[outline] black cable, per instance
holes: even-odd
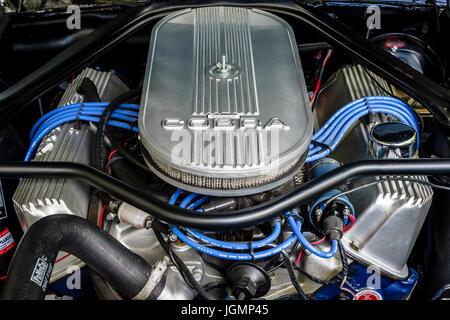
[[[95,140],[95,160],[94,165],[98,170],[104,171],[104,162],[105,156],[104,143],[104,139],[106,134],[106,130],[107,124],[114,110],[118,108],[121,104],[135,97],[140,95],[142,88],[135,88],[120,95],[110,102],[108,106],[104,110],[100,118],[97,126],[97,130]]]
[[[187,284],[191,284],[200,296],[206,300],[216,300],[214,297],[204,290],[202,286],[196,281],[190,271],[184,263],[171,249],[168,243],[163,239],[162,234],[158,231],[154,229],[154,232],[159,242],[162,247],[170,257],[179,271],[182,276],[184,275],[186,278],[183,277]]]
[[[337,79],[336,75],[331,81],[329,79],[327,82],[324,86],[321,86],[321,87],[317,93],[315,99],[314,98],[311,108],[312,113],[315,109],[317,104],[318,99],[319,101],[319,96],[321,95],[323,91],[330,87]]]
[[[124,157],[120,156],[113,156],[107,163],[105,166],[105,170],[106,170],[114,163],[119,160],[125,159]]]
[[[150,168],[141,162],[139,162],[131,152],[121,143],[115,140],[115,138],[111,135],[107,136],[109,137],[114,148],[117,149],[119,154],[121,155],[128,161],[132,164],[138,167],[144,171],[153,174],[153,173]]]
[[[199,252],[202,258],[206,263],[207,264],[222,274],[224,274],[226,273],[226,269],[220,266],[214,262],[208,257],[211,257],[203,252]]]
[[[288,272],[289,277],[291,281],[299,296],[304,300],[309,300],[309,296],[305,294],[305,293],[301,287],[298,283],[289,257],[287,253],[283,250],[282,252],[281,250],[281,254],[284,259],[284,263]]]
[[[332,46],[326,42],[316,42],[312,43],[308,43],[298,44],[297,47],[299,52],[302,53],[312,52],[314,51],[330,49],[332,48]]]
[[[216,282],[211,282],[206,284],[203,288],[205,291],[209,291],[220,288],[225,288],[227,287],[227,283],[222,281],[218,281]]]
[[[345,251],[345,249],[340,239],[338,242],[338,247],[339,249],[342,266],[341,277],[344,278],[348,275],[348,263]]]
[[[185,282],[191,287],[191,289],[195,290],[194,286],[186,276],[186,275],[183,269],[180,265],[179,263],[179,259],[176,258],[174,253],[170,246],[164,239],[161,233],[162,232],[157,231],[154,229],[155,234],[159,243],[164,250],[166,252],[177,269]]]
[[[285,264],[284,260],[283,259],[280,263],[270,268],[267,272],[268,273],[274,272],[276,270]],[[298,241],[296,241],[294,246],[290,252],[289,251],[288,255],[290,258],[299,246],[300,244],[300,242]],[[280,254],[281,256],[281,251]]]

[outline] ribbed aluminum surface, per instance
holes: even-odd
[[[213,7],[194,11],[194,49],[195,53],[194,66],[193,115],[198,115],[216,113],[232,113],[252,115],[259,115],[258,93],[257,93],[252,43],[248,14],[248,10],[230,7]],[[211,66],[216,64],[221,59],[223,54],[228,58],[228,62],[241,67],[242,76],[232,78],[227,81],[218,82],[205,71]]]
[[[255,193],[274,188],[292,178],[301,165],[312,135],[312,118],[304,78],[293,32],[286,22],[275,16],[262,11],[230,7],[208,7],[178,12],[160,21],[155,27],[152,34],[139,122],[141,140],[147,154],[147,162],[156,174],[173,185],[201,193],[226,195]]]
[[[344,233],[342,240],[348,255],[355,260],[380,271],[385,275],[397,279],[405,279],[408,275],[407,261],[418,236],[431,205],[433,193],[431,188],[419,183],[401,181],[396,177],[365,177],[355,182],[355,186],[369,183],[381,178],[390,180],[350,193],[350,198],[356,213],[355,225],[348,231]],[[341,107],[354,100],[367,96],[385,95],[391,91],[390,85],[384,80],[360,65],[347,65],[338,70],[329,83],[324,85],[324,90],[318,97],[316,109],[319,124],[325,123],[331,115],[338,111]],[[331,157],[343,163],[347,163],[371,158],[370,152],[369,133],[374,124],[393,121],[397,119],[385,114],[371,114],[356,125],[350,130]],[[417,176],[408,178],[418,179],[426,181],[428,177]]]
[[[20,183],[13,196],[14,207],[24,232],[36,221],[51,214],[71,214],[86,218],[88,209],[90,190],[88,185],[73,179],[51,178],[41,178],[37,179],[23,179]],[[94,140],[95,128],[84,122],[80,123],[80,128],[76,123],[72,122],[57,127],[44,137],[38,147],[33,161],[61,161],[74,162],[86,164],[90,164],[91,147]],[[77,89],[85,77],[93,81],[102,101],[110,101],[121,93],[127,90],[126,86],[117,76],[110,72],[97,71],[87,67],[69,84],[57,107],[84,102],[84,97],[77,93]],[[59,252],[57,259],[57,263],[52,273],[51,282],[68,274],[67,268],[71,266],[80,266],[84,264],[77,258],[70,255],[61,260],[67,253]]]
[[[342,241],[348,254],[354,259],[367,265],[375,266],[385,274],[396,279],[405,279],[409,274],[407,263],[409,257],[431,205],[433,194],[432,188],[418,183],[397,180],[397,177],[379,177],[375,179],[390,178],[391,180],[381,182],[375,186],[356,192],[352,194],[352,201],[358,213],[355,225],[352,229],[345,233]],[[421,176],[410,177],[411,178],[427,181],[427,177]],[[368,178],[365,182],[374,181],[374,178]],[[358,247],[354,248],[356,243]]]
[[[28,229],[35,221],[50,214],[65,213],[86,216],[89,200],[89,187],[72,179],[46,178],[44,179],[23,179],[19,185],[13,197],[15,208],[24,230]],[[33,161],[65,161],[89,164],[90,144],[93,134],[89,128],[89,124],[83,123],[79,128],[71,122],[60,126],[51,131],[41,142],[38,147]],[[84,77],[91,79],[97,86],[100,97],[105,97],[106,89],[111,77],[111,73],[98,71],[87,67],[76,77],[68,87],[60,101],[58,107],[76,103],[83,102],[83,96],[76,92]]]

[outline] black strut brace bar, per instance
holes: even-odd
[[[291,1],[253,1],[195,1],[160,2],[154,1],[149,5],[138,6],[125,11],[56,56],[47,63],[8,89],[0,93],[0,127],[4,126],[11,118],[15,116],[27,105],[83,68],[91,64],[103,54],[148,24],[153,23],[169,14],[182,9],[199,7],[224,5],[246,7],[260,9],[297,20],[310,26],[323,36],[330,45],[334,46],[367,68],[394,85],[404,92],[418,101],[431,112],[442,125],[450,128],[450,91],[402,62],[387,52],[361,37],[347,26],[333,18],[324,12],[305,3],[298,3]]]
[[[219,214],[209,213],[200,213],[196,211],[184,209],[170,205],[154,196],[146,194],[135,188],[90,166],[76,163],[60,162],[0,162],[0,178],[76,178],[140,209],[165,222],[203,230],[218,231],[236,229],[255,225],[269,220],[292,209],[300,204],[314,199],[329,190],[345,183],[352,179],[365,176],[426,175],[450,175],[450,159],[402,159],[400,160],[367,160],[346,164],[324,175],[305,183],[288,193],[279,196],[265,203],[248,208]]]

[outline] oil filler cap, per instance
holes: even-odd
[[[386,122],[375,125],[370,132],[370,152],[373,158],[378,159],[412,158],[416,156],[417,148],[417,135],[415,130],[411,127],[405,124],[398,122]]]

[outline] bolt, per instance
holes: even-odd
[[[315,209],[316,219],[318,221],[320,221],[322,215],[322,211],[321,209],[317,209],[316,211]]]
[[[169,239],[171,242],[175,242],[177,240],[177,236],[173,233],[170,233],[169,238]]]
[[[116,216],[116,214],[115,214],[111,212],[107,214],[106,219],[107,221],[111,221],[115,220]]]
[[[192,273],[194,278],[197,282],[200,282],[202,280],[203,276],[203,270],[202,270],[199,268],[195,268]]]
[[[222,55],[221,62],[218,62],[216,65],[217,67],[217,71],[221,73],[226,73],[230,71],[230,67],[226,62],[226,56],[224,55]]]
[[[343,215],[346,217],[348,217],[350,215],[350,211],[348,207],[345,207],[343,211]]]
[[[121,203],[120,201],[110,201],[108,204],[108,205],[111,211],[112,209],[113,211],[117,209]]]
[[[359,242],[358,242],[354,240],[353,239],[350,243],[350,247],[356,251],[359,251],[361,247]]]
[[[148,219],[145,223],[145,227],[146,229],[150,229],[152,225],[153,219],[149,218],[151,219]]]

